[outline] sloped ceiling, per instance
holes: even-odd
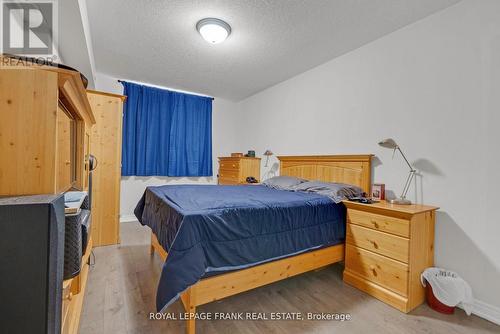
[[[88,13],[94,52],[96,71],[120,78],[144,82],[238,101],[264,89],[354,49],[456,3],[459,0],[310,0],[306,1],[290,0],[216,0],[151,0],[147,1],[127,0],[87,0]],[[223,44],[210,45],[201,38],[195,28],[197,21],[206,17],[215,17],[223,19],[231,25],[233,32]]]

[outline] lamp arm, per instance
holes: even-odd
[[[406,196],[408,192],[411,185],[411,182],[413,178],[415,175],[416,171],[412,169],[409,173],[409,174],[405,183],[405,184],[401,197],[402,199],[406,199]]]
[[[395,147],[397,148],[407,164],[409,167],[411,172],[412,171],[414,172],[415,171],[411,165],[402,151],[399,146]]]

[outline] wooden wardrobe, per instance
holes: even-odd
[[[0,69],[0,196],[9,196],[47,194],[57,194],[72,189],[88,190],[88,155],[90,148],[90,134],[95,118],[87,99],[80,73],[69,69],[45,66],[27,66],[20,62],[13,66]],[[12,58],[0,57],[4,62]]]
[[[92,207],[92,237],[94,246],[100,246],[116,244],[120,242],[119,225],[121,164],[122,122],[124,96],[94,91],[87,91],[88,99],[96,119],[96,124],[92,127],[91,138],[91,153],[97,160],[97,165],[92,174],[92,186],[93,190]]]
[[[89,187],[89,161],[91,134],[96,119],[88,100],[83,77],[78,71],[63,66],[43,66],[31,64],[18,58],[0,56],[0,60],[5,68],[0,69],[0,197],[7,196],[60,194],[71,189],[87,191]],[[47,280],[47,286],[60,286],[61,290],[56,287],[56,298],[62,298],[60,323],[55,319],[55,326],[60,327],[63,334],[77,333],[89,269],[88,261],[92,244],[90,237],[82,261],[80,273],[75,277],[63,281],[62,272],[55,282]],[[20,237],[19,247],[3,255],[10,256],[15,253],[24,258],[30,246]],[[34,284],[19,292],[19,300],[25,300],[24,295],[40,288]],[[55,251],[50,256],[62,267],[64,257]],[[53,312],[59,308],[54,306],[50,310],[44,308],[42,312]],[[30,252],[30,256],[40,256],[36,254]]]

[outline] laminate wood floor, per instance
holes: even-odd
[[[457,310],[454,315],[443,315],[435,312],[425,305],[406,315],[354,288],[342,283],[342,265],[334,265],[315,272],[311,272],[199,307],[197,312],[263,312],[268,315],[272,312],[301,312],[305,317],[308,312],[319,313],[349,313],[352,319],[348,321],[240,321],[221,320],[213,321],[197,321],[197,334],[211,333],[339,333],[500,333],[500,327],[475,316],[468,317],[462,310]],[[162,320],[149,320],[149,313],[155,310],[155,293],[162,263],[157,255],[153,256],[149,254],[150,230],[135,223],[121,223],[121,245],[96,248],[94,252],[95,256],[95,264],[90,271],[80,326],[80,334],[121,333],[127,334],[138,333],[185,333],[184,321]],[[185,312],[178,300],[169,308],[167,312],[180,313]]]

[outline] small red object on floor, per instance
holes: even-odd
[[[455,307],[451,307],[444,304],[439,301],[435,296],[432,289],[431,285],[427,282],[426,287],[426,296],[427,304],[434,310],[441,313],[446,314],[453,314],[455,309]]]

